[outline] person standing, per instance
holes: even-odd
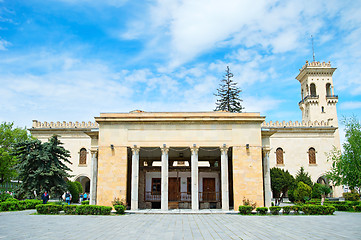
[[[86,201],[87,199],[87,195],[86,191],[83,195],[83,200]]]
[[[49,198],[50,198],[48,193],[47,192],[46,190],[42,196],[43,204],[46,204],[48,202]]]
[[[65,195],[65,199],[68,205],[70,205],[70,202],[72,198],[72,196],[69,192],[68,190]]]

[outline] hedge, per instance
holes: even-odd
[[[278,215],[280,210],[283,209],[279,206],[273,206],[269,207],[269,209],[272,215]]]
[[[63,210],[63,206],[59,205],[49,204],[38,204],[40,205],[36,205],[36,209],[39,214],[59,214],[60,211]]]
[[[283,214],[288,215],[289,214],[291,210],[291,206],[284,206],[282,207],[283,211]]]
[[[79,205],[81,206],[77,206],[76,210],[76,214],[79,215],[110,215],[110,213],[112,209],[112,207],[105,206],[87,205]]]
[[[295,215],[299,214],[299,213],[301,206],[297,205],[289,206],[292,208],[290,208],[294,213]]]
[[[64,205],[63,208],[65,214],[70,215],[76,215],[76,211],[77,205]]]
[[[357,205],[356,207],[355,205],[355,211],[357,212],[361,212],[361,205]]]
[[[114,209],[115,209],[117,214],[124,214],[126,207],[123,205],[114,205]]]
[[[89,200],[84,200],[86,201],[82,201],[81,204],[82,205],[89,205],[90,200],[89,202]]]
[[[268,209],[267,207],[259,207],[257,208],[256,209],[257,213],[262,214],[260,215],[265,215],[267,213]]]
[[[41,200],[33,199],[27,199],[19,202],[24,202],[25,206],[25,209],[35,209],[36,207],[36,205],[42,204],[42,201]]]
[[[247,206],[239,206],[239,210],[240,214],[245,215],[250,215],[253,209],[253,207],[249,205],[245,205]]]
[[[301,210],[305,213],[303,214],[310,215],[331,215],[334,213],[335,209],[335,207],[331,206],[324,206],[318,205],[306,204],[301,207]]]

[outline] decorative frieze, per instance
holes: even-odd
[[[47,121],[42,122],[35,120],[33,120],[33,123],[32,128],[39,128],[43,129],[56,128],[60,129],[63,128],[97,128],[99,127],[98,123],[89,121],[90,122],[83,122],[85,121],[80,122],[76,121],[77,122],[65,122],[67,121],[59,122],[45,122]]]

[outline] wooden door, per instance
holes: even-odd
[[[203,201],[214,201],[216,200],[215,183],[215,178],[203,178]]]
[[[178,201],[179,198],[178,197],[180,194],[180,178],[169,178],[168,185],[169,186],[168,191],[168,195],[169,201]]]

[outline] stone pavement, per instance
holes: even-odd
[[[232,214],[129,214],[122,216],[80,216],[58,215],[31,215],[35,210],[30,210],[19,212],[0,212],[0,239],[87,239],[100,239],[104,240],[113,239],[189,239],[361,239],[361,213],[336,212],[334,216],[245,216]]]

